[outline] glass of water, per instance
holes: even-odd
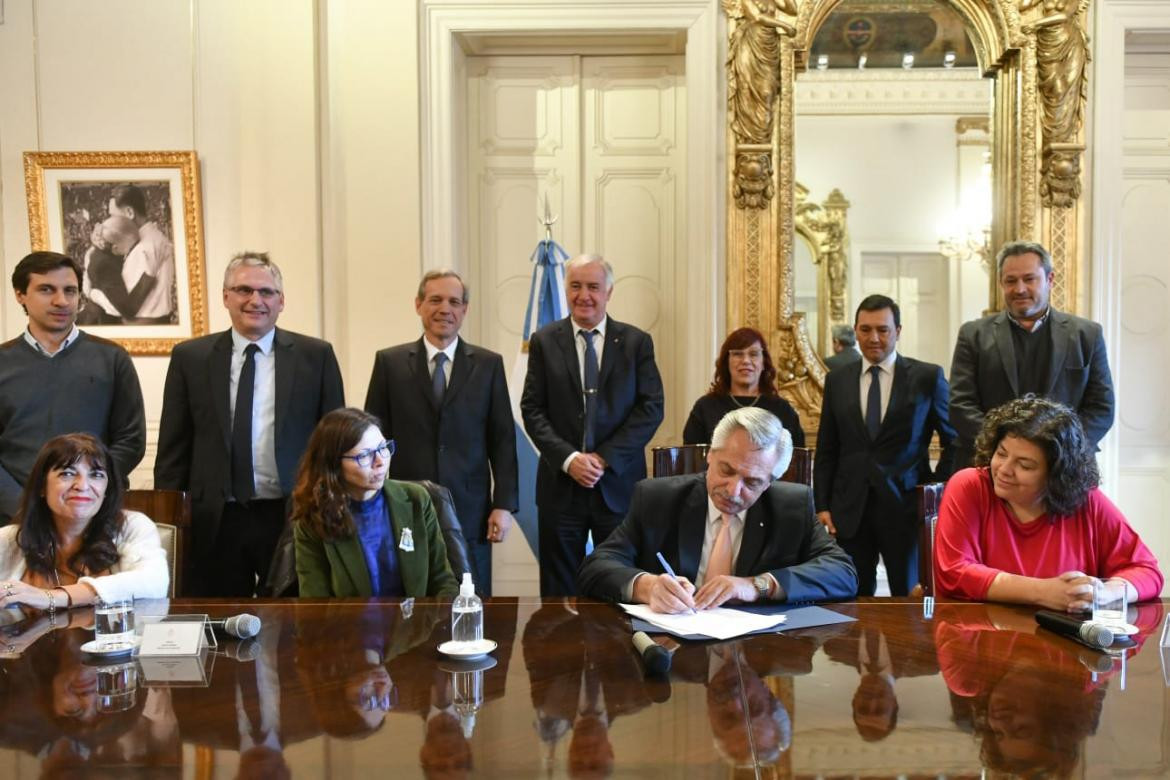
[[[96,680],[98,711],[104,713],[113,713],[126,711],[135,705],[138,682],[137,663],[127,663],[102,667],[97,670],[97,682]]]
[[[1127,596],[1125,583],[1098,581],[1094,585],[1094,594],[1092,614],[1092,621],[1114,629],[1124,630],[1127,624]]]
[[[95,639],[100,649],[105,652],[112,652],[133,648],[135,643],[135,626],[133,601],[125,599],[113,600],[99,599],[95,606]]]

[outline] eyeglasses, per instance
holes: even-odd
[[[230,291],[243,298],[250,298],[257,292],[263,300],[270,300],[281,294],[280,290],[266,287],[260,288],[255,288],[245,285],[239,285],[228,288]]]
[[[747,360],[758,361],[762,359],[764,353],[759,349],[750,349],[746,350],[729,350],[728,354],[730,358],[738,360]]]
[[[376,447],[362,451],[354,455],[342,455],[341,459],[349,459],[355,461],[359,467],[366,468],[370,466],[374,461],[376,456],[380,456],[384,458],[388,458],[393,456],[396,450],[396,446],[394,440],[386,440]]]

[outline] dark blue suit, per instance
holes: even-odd
[[[876,580],[876,563],[879,552],[886,564],[892,595],[905,595],[917,582],[917,513],[915,487],[918,483],[947,479],[952,471],[954,429],[949,421],[948,386],[940,366],[900,356],[896,357],[889,403],[876,438],[871,438],[861,411],[860,380],[865,360],[830,371],[826,378],[814,470],[814,480],[817,512],[830,510],[840,543],[855,561],[861,586],[860,595],[872,595]],[[934,432],[939,434],[942,452],[936,471],[930,468],[929,449]]]

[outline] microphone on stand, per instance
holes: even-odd
[[[247,613],[243,613],[225,619],[215,620],[209,620],[210,625],[214,628],[233,637],[241,639],[248,639],[254,637],[260,632],[262,624],[260,618]]]
[[[645,673],[649,675],[665,675],[670,670],[672,658],[671,654],[664,648],[656,643],[644,632],[638,631],[633,634],[633,644],[641,659]]]
[[[1042,610],[1035,613],[1035,619],[1040,626],[1096,650],[1103,650],[1110,647],[1114,641],[1113,632],[1106,626],[1088,621],[1081,620],[1056,612],[1048,610]]]

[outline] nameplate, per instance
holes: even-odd
[[[203,646],[204,636],[204,622],[175,622],[167,621],[148,624],[143,627],[142,641],[138,653],[140,657],[163,656],[191,656],[198,655]]]

